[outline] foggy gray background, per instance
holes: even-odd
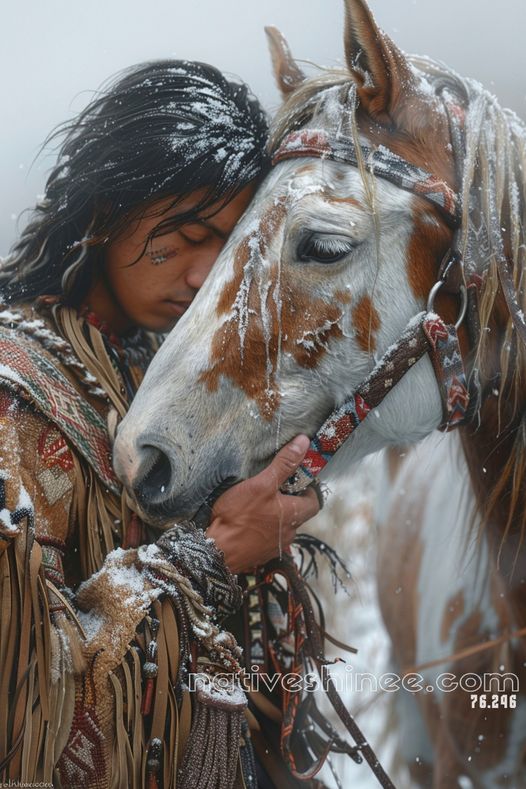
[[[195,59],[209,62],[246,80],[270,112],[280,103],[270,70],[263,25],[276,24],[286,35],[296,56],[330,66],[342,61],[343,0],[184,0],[18,0],[9,4],[4,0],[0,12],[1,115],[0,126],[0,255],[5,254],[26,220],[18,214],[34,204],[36,196],[44,191],[45,175],[53,159],[42,158],[30,167],[46,135],[57,124],[79,111],[88,101],[92,91],[117,70],[143,60],[167,57]],[[442,59],[465,75],[476,77],[495,93],[503,105],[512,107],[522,118],[526,118],[525,52],[526,4],[523,0],[501,0],[496,5],[474,0],[370,0],[379,24],[406,51],[427,54]]]

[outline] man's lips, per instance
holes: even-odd
[[[164,303],[171,314],[178,316],[182,316],[191,304],[191,301],[187,301],[166,299]]]

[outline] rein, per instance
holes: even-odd
[[[330,662],[325,658],[322,629],[316,620],[307,588],[290,554],[284,554],[281,559],[271,562],[265,566],[266,578],[271,579],[277,574],[285,578],[294,598],[295,604],[293,615],[296,647],[300,646],[308,658],[313,662],[320,677],[323,681],[325,692],[335,712],[356,744],[351,746],[339,737],[329,724],[325,721],[325,729],[328,739],[317,761],[307,772],[301,773],[296,766],[291,745],[291,736],[301,715],[299,693],[292,693],[285,707],[281,746],[282,751],[288,762],[291,773],[300,780],[307,780],[315,776],[323,765],[331,750],[348,754],[356,763],[360,763],[365,759],[379,783],[385,789],[395,789],[395,786],[382,766],[368,741],[341,699],[328,669]]]
[[[458,238],[461,219],[461,198],[449,185],[382,146],[374,149],[362,144],[359,156],[353,138],[340,134],[332,137],[324,130],[305,129],[286,135],[273,157],[273,165],[287,159],[303,157],[325,158],[357,166],[360,158],[371,173],[388,180],[400,187],[424,198],[440,209],[445,219],[455,232],[452,248],[442,263],[438,280],[430,291],[426,310],[413,317],[400,337],[386,352],[369,375],[346,400],[329,415],[312,439],[303,463],[281,488],[284,493],[298,494],[317,481],[317,477],[353,432],[381,403],[385,397],[415,363],[427,353],[432,363],[442,400],[443,418],[439,429],[449,431],[471,419],[479,399],[476,376],[467,377],[462,361],[457,332],[467,313],[470,326],[476,325],[476,292],[472,285],[466,287],[462,257],[458,249]],[[441,287],[458,294],[462,300],[456,324],[447,324],[433,310],[435,297]],[[455,128],[452,138],[457,149],[462,145],[456,115],[450,114],[451,126]],[[461,151],[455,151],[457,162]]]

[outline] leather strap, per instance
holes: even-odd
[[[447,429],[457,426],[465,415],[469,396],[455,327],[444,323],[437,314],[422,312],[410,321],[397,343],[390,347],[368,377],[346,401],[331,413],[313,438],[303,461],[294,475],[287,480],[282,487],[282,492],[296,494],[307,488],[323,469],[354,431],[383,400],[414,364],[427,352],[431,355],[442,399],[444,418],[441,427]]]
[[[286,159],[305,157],[314,157],[338,161],[357,167],[360,160],[372,174],[390,181],[399,187],[426,199],[441,210],[444,217],[450,226],[457,228],[460,224],[460,197],[445,181],[409,162],[384,146],[371,147],[361,143],[359,155],[353,138],[343,134],[331,135],[323,129],[311,129],[307,128],[287,134],[273,155],[272,162],[273,166]]]

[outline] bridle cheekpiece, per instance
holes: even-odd
[[[386,352],[369,375],[345,401],[331,413],[314,436],[302,464],[294,475],[282,487],[283,492],[297,494],[313,483],[318,475],[353,432],[381,402],[412,366],[427,353],[430,357],[441,394],[443,417],[440,429],[449,431],[471,418],[470,393],[459,345],[457,331],[465,317],[468,306],[468,292],[465,281],[462,257],[457,247],[461,216],[461,197],[444,181],[407,161],[384,146],[372,147],[361,143],[359,155],[352,137],[340,134],[332,136],[324,130],[304,129],[287,134],[272,157],[273,166],[289,158],[318,157],[357,166],[361,160],[369,172],[427,200],[440,210],[445,220],[455,231],[453,245],[440,267],[439,278],[430,291],[426,310],[413,317],[400,337]],[[434,300],[439,290],[445,287],[450,292],[452,280],[457,283],[455,289],[460,298],[459,314],[455,324],[447,324],[434,310]]]

